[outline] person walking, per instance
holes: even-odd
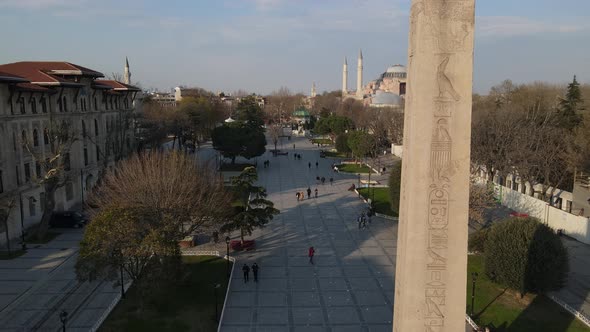
[[[297,145],[293,144],[293,148],[295,151],[296,146]]]
[[[333,185],[334,178],[333,180],[332,176],[329,180],[331,185]]]
[[[250,267],[249,269],[248,265],[244,264],[242,269],[245,283],[249,281],[249,275]]]
[[[308,162],[308,169],[311,169],[311,162]]]
[[[325,179],[326,181],[325,177],[321,177],[321,182],[323,186],[325,183]]]
[[[319,189],[315,188],[315,198],[319,197],[318,196],[318,190]]]
[[[309,186],[307,189],[308,200],[310,197],[311,199],[311,192],[312,192]]]
[[[258,272],[259,268],[257,264],[258,263],[254,263],[251,268],[253,273],[254,281],[255,282],[259,281],[258,280]]]
[[[319,164],[317,160],[315,164],[317,169],[318,167],[319,169]]]
[[[297,201],[300,201],[300,192],[298,192],[296,193]]]
[[[308,251],[309,263],[313,265],[314,263],[313,264],[313,259],[315,252],[315,250],[313,246],[312,246],[310,247],[309,247]]]

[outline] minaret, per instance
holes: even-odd
[[[313,82],[311,92],[311,97],[314,98],[315,98],[317,94],[316,91],[316,87],[315,82]]]
[[[345,56],[344,61],[343,67],[342,84],[342,92],[343,98],[348,93],[347,89],[348,71],[347,64],[347,60]]]
[[[356,94],[358,98],[362,98],[363,96],[362,84],[363,78],[363,61],[362,50],[360,50],[359,55],[357,69],[357,83]]]
[[[128,58],[126,56],[126,62],[124,72],[124,81],[123,83],[127,84],[131,84],[131,74],[129,66]]]

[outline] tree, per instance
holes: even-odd
[[[196,162],[192,157],[180,152],[150,152],[139,155],[135,155],[120,162],[115,169],[109,171],[105,176],[101,184],[96,187],[94,192],[89,198],[89,204],[94,207],[93,214],[108,207],[115,206],[125,209],[148,209],[157,216],[159,222],[166,222],[166,226],[170,231],[162,235],[169,237],[168,241],[177,241],[196,232],[208,232],[219,229],[219,220],[223,220],[227,215],[227,210],[231,203],[231,195],[223,188],[223,183],[207,163]]]
[[[340,153],[345,153],[348,155],[351,151],[350,147],[348,145],[348,138],[347,134],[341,134],[336,137],[335,144],[335,146],[336,150]]]
[[[11,255],[10,238],[10,234],[8,226],[8,222],[10,218],[10,214],[12,210],[16,205],[16,195],[8,193],[0,200],[0,228],[1,226],[0,233],[5,231],[6,239],[6,243],[8,254]]]
[[[266,140],[263,132],[249,128],[240,123],[227,124],[216,128],[212,131],[212,141],[214,149],[220,151],[224,157],[231,158],[233,164],[237,156],[242,156],[248,159],[261,155],[265,152]]]
[[[496,281],[520,292],[521,296],[529,292],[541,293],[553,290],[557,290],[564,285],[568,270],[568,253],[558,235],[554,233],[552,229],[533,218],[509,218],[492,226],[485,239],[485,265],[486,273],[491,279]]]
[[[282,127],[280,124],[274,123],[268,127],[268,132],[274,145],[274,149],[277,150],[277,144],[279,140],[282,133]]]
[[[262,132],[264,124],[264,115],[254,96],[248,96],[241,99],[237,107],[236,116],[236,120],[243,123],[244,126],[254,131],[258,131]]]
[[[267,194],[265,188],[259,186],[255,186],[254,183],[258,178],[255,167],[246,167],[240,175],[232,180],[232,184],[236,190],[237,199],[234,205],[235,215],[220,229],[225,232],[229,232],[239,230],[242,243],[245,235],[251,235],[254,229],[264,227],[280,211],[274,208],[274,204],[270,201],[266,199]]]
[[[572,83],[568,84],[566,94],[564,98],[560,98],[559,105],[560,105],[559,118],[559,126],[568,130],[572,130],[580,125],[582,121],[582,117],[577,113],[583,109],[582,105],[583,101],[580,88],[580,85],[577,81],[576,76],[574,76]]]
[[[23,137],[22,143],[35,162],[40,166],[41,174],[37,174],[35,180],[44,190],[45,197],[42,217],[38,227],[36,236],[40,239],[45,238],[49,227],[49,223],[55,208],[55,194],[58,189],[64,186],[69,181],[70,161],[70,157],[69,152],[74,142],[78,139],[71,127],[71,124],[65,121],[51,121],[49,127],[44,130],[43,139],[47,142],[49,147],[45,151],[44,155],[36,151],[33,145],[26,137]]]
[[[348,130],[353,128],[354,125],[351,119],[343,116],[331,115],[329,117],[320,119],[315,123],[314,132],[321,135],[329,134],[333,137],[343,134]]]
[[[400,206],[401,190],[401,180],[402,164],[402,160],[393,165],[390,171],[390,175],[388,181],[388,185],[390,193],[390,198],[391,210],[399,215]]]
[[[363,131],[355,131],[349,132],[347,142],[351,150],[354,157],[360,160],[362,158],[369,156],[373,154],[375,150],[375,137]]]

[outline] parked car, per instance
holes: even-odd
[[[83,227],[87,223],[87,219],[80,213],[75,211],[63,211],[59,212],[54,212],[50,221],[49,225],[50,227],[71,228],[79,228]]]

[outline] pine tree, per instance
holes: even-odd
[[[582,97],[579,83],[574,75],[572,83],[568,84],[567,91],[565,97],[560,99],[559,126],[566,129],[571,130],[575,128],[582,122],[582,117],[576,112],[583,110],[582,105],[583,101]]]

